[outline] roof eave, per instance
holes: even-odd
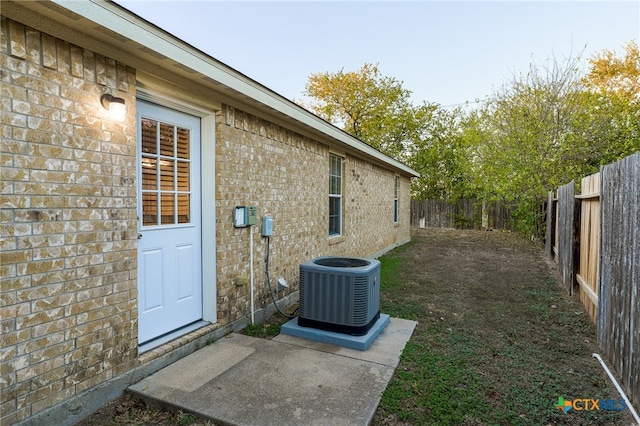
[[[312,113],[232,68],[134,14],[114,2],[98,0],[81,1],[73,0],[52,0],[53,3],[98,25],[109,30],[117,37],[124,38],[153,51],[157,55],[165,57],[181,67],[208,79],[216,81],[228,89],[226,96],[240,95],[253,101],[253,106],[260,105],[268,112],[277,112],[297,127],[301,125],[318,132],[348,149],[362,153],[375,161],[411,177],[418,177],[419,173],[402,163],[389,157],[377,150],[318,117]],[[45,2],[28,2],[29,9],[35,9]],[[56,15],[49,13],[49,19],[56,19]],[[96,31],[92,28],[85,27],[84,31]],[[130,54],[137,54],[134,49]],[[97,34],[97,38],[105,35]],[[118,46],[126,46],[125,42]]]

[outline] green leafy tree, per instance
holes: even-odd
[[[519,217],[518,228],[527,233],[534,233],[537,220],[537,207],[549,189],[566,182],[575,174],[570,171],[573,163],[567,157],[566,136],[572,132],[572,126],[583,107],[581,95],[582,87],[577,69],[578,58],[569,58],[566,62],[550,61],[544,66],[531,65],[528,74],[516,76],[489,100],[483,113],[485,121],[485,139],[475,154],[480,165],[475,180],[482,179],[484,197],[504,199],[517,205],[516,213]]]
[[[312,99],[311,103],[305,106],[317,115],[357,138],[390,156],[400,160],[406,160],[406,154],[413,142],[421,136],[436,106],[425,104],[415,107],[410,100],[411,92],[402,87],[402,83],[394,78],[382,75],[377,65],[365,64],[357,71],[322,72],[313,74],[309,77],[304,94]]]
[[[472,148],[478,143],[477,139],[478,133],[474,131],[473,123],[475,116],[466,114],[460,109],[449,110],[438,107],[434,112],[427,128],[420,139],[415,142],[408,162],[414,169],[419,171],[421,176],[413,180],[413,199],[438,199],[454,201],[458,199],[473,196],[474,191],[471,173]]]
[[[622,55],[606,50],[589,59],[590,68],[584,76],[581,72],[579,55],[560,62],[553,57],[541,65],[532,64],[526,74],[515,75],[476,110],[447,110],[433,104],[412,105],[409,92],[396,78],[383,76],[376,65],[366,64],[356,72],[319,73],[311,75],[304,93],[313,100],[308,108],[323,118],[390,156],[407,163],[422,175],[411,185],[415,199],[437,198],[442,199],[475,198],[481,201],[505,201],[512,204],[516,227],[531,236],[539,232],[540,205],[550,190],[597,171],[600,167],[640,150],[640,54],[636,42],[628,42]]]
[[[579,183],[581,178],[599,170],[600,166],[615,161],[640,149],[640,80],[640,64],[637,47],[631,42],[626,49],[626,57],[618,58],[608,50],[591,58],[589,71],[584,77],[578,68],[580,57],[569,58],[562,62],[552,59],[542,66],[532,65],[526,75],[516,76],[493,95],[482,113],[484,139],[474,150],[473,156],[475,187],[485,198],[500,198],[516,203],[520,229],[528,233],[535,233],[540,204],[547,192],[574,179]]]
[[[465,150],[465,139],[460,123],[465,118],[461,110],[447,111],[434,104],[425,103],[415,106],[410,99],[411,92],[402,87],[402,83],[394,78],[382,75],[377,65],[365,64],[360,70],[353,72],[317,73],[310,76],[304,94],[313,100],[307,107],[321,117],[370,145],[395,158],[406,163],[420,173],[421,177],[413,180],[412,189],[414,198],[421,199],[429,198],[454,199],[465,196],[467,179],[466,170],[467,156]]]

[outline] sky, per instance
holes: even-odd
[[[617,51],[621,57],[626,42],[640,39],[640,1],[470,1],[242,1],[202,1],[115,0],[122,6],[288,99],[305,100],[303,94],[309,75],[320,72],[357,71],[366,63],[377,64],[382,75],[395,78],[408,90],[414,103],[436,103],[444,107],[459,105],[474,105],[490,96],[515,77],[526,72],[532,63],[543,66],[547,60],[565,61],[569,58],[582,57],[581,65],[586,71],[589,58],[605,49]]]

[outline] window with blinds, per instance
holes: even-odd
[[[394,200],[393,211],[394,223],[398,223],[399,219],[399,177],[395,175],[394,182]]]
[[[343,158],[330,153],[329,160],[330,160],[329,179],[329,236],[340,236],[342,233],[342,201],[343,197],[342,190],[342,166]]]
[[[142,117],[141,124],[142,147],[141,160],[141,168],[142,222],[143,226],[152,226],[186,224],[191,223],[191,214],[190,210],[191,200],[190,181],[191,169],[190,146],[190,130],[173,125]]]

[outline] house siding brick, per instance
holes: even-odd
[[[1,217],[2,221],[2,293],[0,311],[2,322],[2,344],[0,358],[2,396],[0,424],[9,424],[25,419],[102,382],[134,366],[137,359],[136,252],[135,169],[135,70],[3,17],[1,23],[0,59],[2,115],[3,124]],[[99,101],[100,94],[108,92],[125,98],[129,113],[125,123],[111,122]]]
[[[273,235],[270,242],[269,273],[273,287],[279,277],[285,278],[289,285],[283,296],[298,290],[300,263],[322,255],[368,257],[410,239],[409,222],[409,201],[410,183],[407,177],[400,178],[400,223],[393,223],[393,202],[395,173],[348,154],[344,155],[343,236],[331,240],[328,235],[329,154],[334,151],[328,146],[226,105],[217,116],[216,137],[216,198],[218,315],[223,324],[245,316],[250,309],[250,285],[236,285],[238,277],[250,277],[249,232],[254,232],[255,309],[264,308],[272,302],[265,275],[266,239],[260,236],[260,225],[249,228],[234,228],[232,224],[232,208],[237,205],[256,205],[259,217],[270,215],[274,218]]]

